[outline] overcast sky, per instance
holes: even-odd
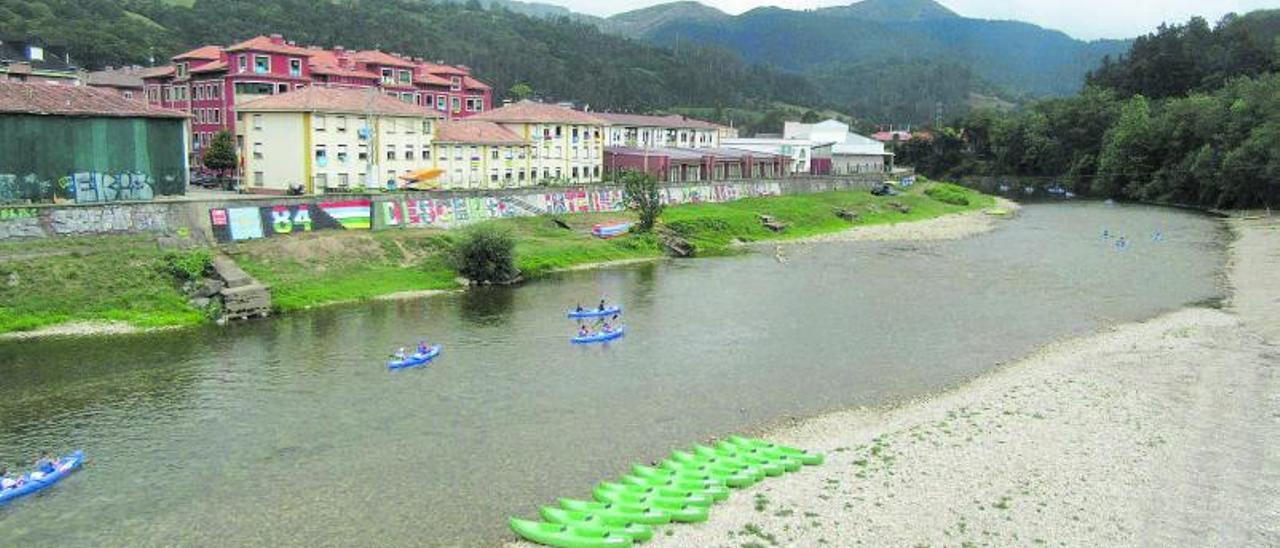
[[[1280,8],[1280,0],[939,0],[946,6],[966,17],[989,19],[1015,19],[1066,32],[1075,37],[1084,39],[1107,38],[1129,38],[1152,31],[1162,22],[1184,22],[1193,15],[1203,16],[1212,23],[1231,11],[1240,13],[1263,8]],[[543,2],[566,6],[575,11],[604,16],[662,3],[667,0],[539,0]],[[794,9],[800,9],[853,3],[852,0],[700,0],[705,4],[736,14],[759,6],[772,5]]]

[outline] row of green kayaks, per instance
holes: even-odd
[[[568,548],[624,547],[651,539],[654,535],[652,526],[676,522],[692,523],[706,521],[711,506],[728,498],[730,489],[750,486],[765,478],[799,470],[806,465],[817,465],[823,462],[822,454],[775,444],[763,440],[732,436],[714,446],[696,445],[689,451],[675,451],[655,467],[637,465],[617,482],[601,482],[593,492],[594,501],[560,499],[560,507],[543,507],[540,513],[544,523],[513,518],[510,523],[512,530],[525,539],[549,546]]]

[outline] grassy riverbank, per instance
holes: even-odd
[[[184,326],[205,322],[205,313],[188,307],[175,279],[164,270],[164,254],[150,236],[53,239],[0,244],[0,333],[29,330],[71,321],[123,321],[138,327]],[[275,306],[283,312],[342,302],[359,301],[402,292],[459,288],[446,256],[456,237],[451,231],[423,229],[378,232],[321,232],[235,244],[224,247],[248,273],[271,287]],[[841,192],[746,199],[724,204],[694,204],[668,208],[661,219],[665,226],[694,244],[699,257],[737,252],[737,243],[806,238],[866,226],[918,221],[991,207],[994,198],[964,190],[968,205],[950,204],[926,195],[927,183],[896,197],[876,197],[866,192]],[[546,217],[526,217],[491,221],[511,231],[516,240],[517,265],[528,279],[583,265],[662,257],[663,251],[654,235],[631,235],[611,240],[592,238],[588,230],[596,223],[634,218],[629,213],[560,216],[568,231]],[[769,215],[788,226],[784,233],[773,233],[761,224],[760,215]],[[840,208],[859,214],[857,222],[844,221],[834,214]],[[892,203],[909,206],[909,213],[901,213]],[[7,283],[15,274],[16,286]]]

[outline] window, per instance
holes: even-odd
[[[123,94],[126,99],[133,99],[134,95],[132,91],[124,91]]]
[[[289,84],[285,83],[281,83],[276,85],[276,94],[283,94],[289,92],[290,88]]]
[[[344,144],[338,144],[337,147],[337,162],[344,164],[348,162],[349,156],[348,149],[348,145]]]
[[[358,145],[358,157],[357,155],[358,160],[363,162],[367,162],[369,158],[368,149],[368,145],[363,143]]]
[[[381,69],[382,83],[387,84],[394,83],[394,70],[387,68]]]
[[[325,131],[327,123],[327,117],[322,114],[315,114],[313,121],[313,126],[316,131]]]
[[[261,142],[254,142],[252,148],[252,153],[253,159],[258,160],[263,160],[263,152],[262,150],[263,146]]]
[[[461,112],[461,99],[458,97],[452,97],[451,100],[452,112],[456,113]]]
[[[407,84],[411,83],[412,79],[412,72],[408,70],[400,70],[398,74],[399,82],[403,84]]]
[[[176,69],[176,77],[180,79],[187,77],[188,73],[188,63],[183,62],[177,64]]]
[[[491,159],[494,160],[498,160],[499,158],[499,150],[496,146],[491,149]]]
[[[322,167],[327,165],[327,153],[326,146],[322,144],[315,145],[315,150],[314,155],[316,164]]]
[[[260,171],[253,172],[253,186],[258,187],[264,187],[264,172]]]
[[[578,179],[579,177],[579,168],[575,166],[576,167],[573,167],[571,171],[573,180],[574,179]]]
[[[405,128],[405,134],[415,134],[415,125],[411,119],[406,119]]]
[[[423,99],[422,105],[423,105],[429,108],[435,104],[434,95],[430,94],[424,94]]]
[[[346,173],[339,173],[338,176],[338,186],[341,188],[345,188],[349,186],[349,175]]]
[[[422,133],[427,134],[431,134],[432,130],[431,120],[423,120],[421,125],[422,127]]]
[[[601,169],[600,166],[595,166],[591,169],[593,169],[593,174],[595,178],[599,178]]]
[[[410,161],[414,160],[414,152],[413,145],[406,145],[404,155],[404,159]]]
[[[327,174],[323,173],[319,173],[314,175],[313,179],[315,188],[327,188]]]
[[[555,126],[554,133],[555,138],[560,139],[563,135],[563,126]]]
[[[400,93],[400,101],[411,104],[416,104],[417,100],[413,93],[408,92]]]
[[[270,56],[258,55],[254,55],[254,72],[257,74],[267,74],[271,72],[271,60]]]
[[[396,150],[395,145],[387,145],[386,155],[386,159],[392,161],[396,159]]]
[[[238,55],[238,72],[242,73],[247,71],[248,65],[247,55]]]
[[[302,77],[302,61],[299,59],[289,59],[289,72],[290,76],[295,77]]]
[[[336,130],[339,132],[347,132],[347,116],[338,116],[336,120]]]
[[[463,160],[463,151],[461,146],[456,146],[455,144],[454,151],[454,160],[459,161]]]
[[[253,129],[258,130],[263,130],[262,115],[258,114],[253,114]]]
[[[447,96],[443,95],[437,96],[437,110],[443,111],[447,111]]]
[[[273,93],[273,86],[269,83],[245,82],[237,82],[234,86],[234,92],[236,96],[244,96],[269,95]]]
[[[470,146],[470,158],[472,162],[477,162],[481,160],[481,155],[480,150],[478,146]]]
[[[425,161],[431,159],[431,150],[425,146],[424,147],[421,153],[421,159]]]
[[[194,89],[194,98],[198,100],[203,100],[204,96],[203,92],[204,88],[203,86],[196,86]]]
[[[462,86],[462,82],[461,77],[457,76],[452,76],[450,82],[451,80],[451,90],[456,91],[461,90]]]

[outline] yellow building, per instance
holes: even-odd
[[[533,185],[534,173],[531,165],[532,147],[523,137],[493,122],[464,120],[460,121],[443,121],[439,123],[433,146],[435,167],[443,171],[438,180],[444,189],[484,189],[507,188]]]
[[[601,182],[603,174],[605,121],[591,114],[560,106],[527,101],[523,101],[470,117],[468,121],[492,122],[516,135],[529,144],[529,156],[526,162],[530,185],[540,182],[578,184]]]
[[[237,140],[245,188],[250,192],[282,193],[299,184],[309,193],[383,187],[401,182],[399,178],[411,172],[435,166],[432,144],[440,114],[385,95],[375,89],[309,87],[238,104]]]

